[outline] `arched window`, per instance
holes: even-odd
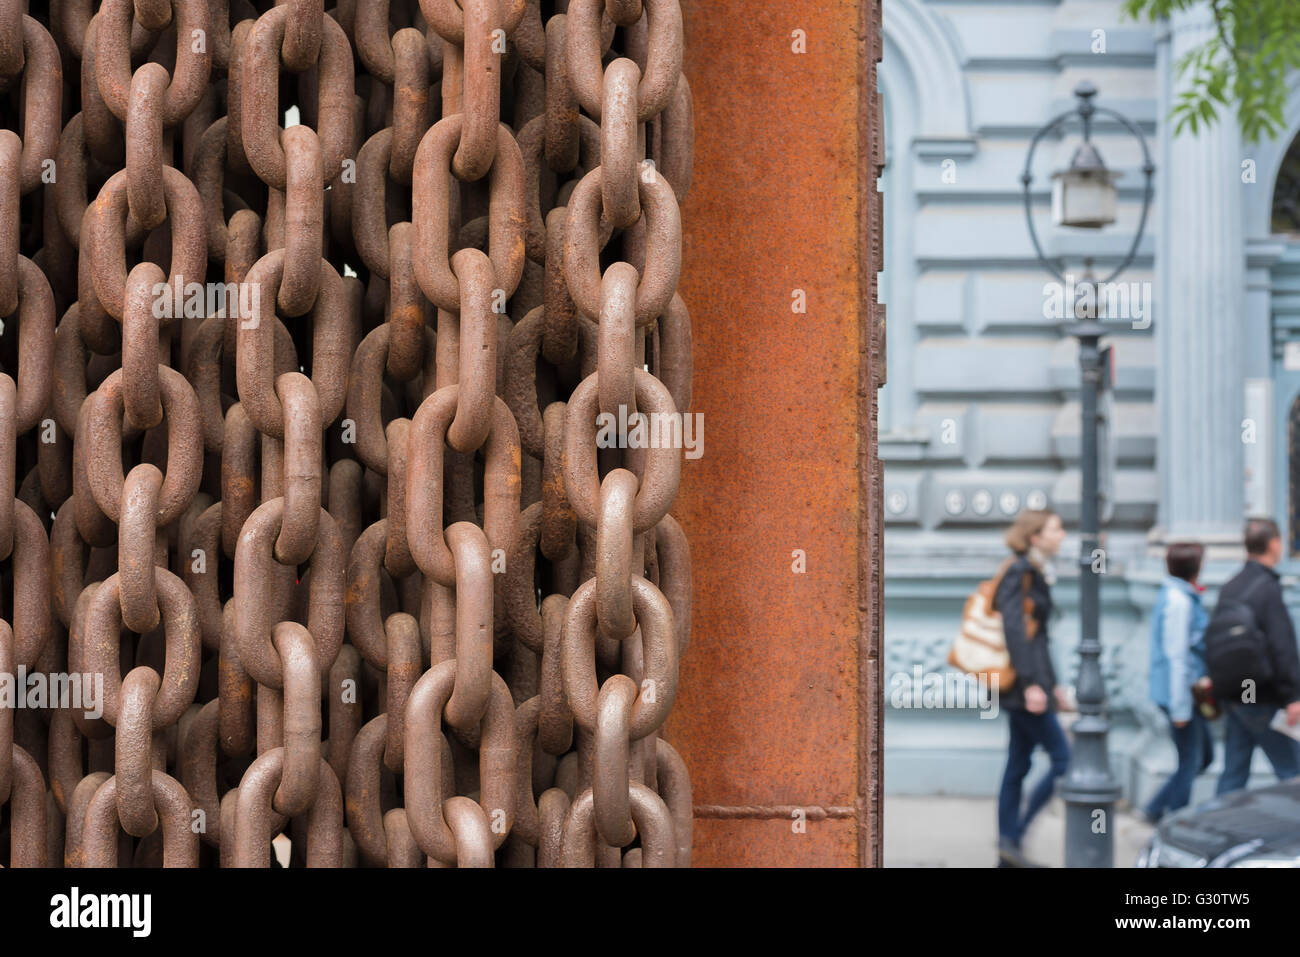
[[[1300,136],[1297,136],[1291,143],[1282,162],[1275,182],[1271,218],[1271,232],[1300,235]]]

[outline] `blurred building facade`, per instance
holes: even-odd
[[[915,707],[909,692],[917,674],[942,674],[965,599],[1006,554],[1001,533],[1021,507],[1052,507],[1074,528],[1079,498],[1078,354],[1027,234],[1020,176],[1033,131],[1074,105],[1073,90],[1085,78],[1098,88],[1097,102],[1134,120],[1146,137],[1157,169],[1155,194],[1142,245],[1111,302],[1116,378],[1109,412],[1114,456],[1102,586],[1104,666],[1111,709],[1113,768],[1129,797],[1146,798],[1175,761],[1161,717],[1146,701],[1149,615],[1162,575],[1165,542],[1192,539],[1209,545],[1206,602],[1244,557],[1238,542],[1245,514],[1273,514],[1283,527],[1288,553],[1283,575],[1300,575],[1300,455],[1300,300],[1299,77],[1287,106],[1287,131],[1271,142],[1244,143],[1231,113],[1193,136],[1165,121],[1182,84],[1175,63],[1215,30],[1208,6],[1154,24],[1125,19],[1120,3],[1077,0],[884,0],[885,51],[879,78],[886,115],[886,267],[881,284],[888,322],[888,383],[882,393],[880,455],[885,464],[886,791],[898,794],[995,794],[1005,755],[1006,719],[983,720],[976,709]],[[1080,276],[1087,256],[1103,274],[1121,260],[1134,236],[1144,193],[1141,148],[1119,125],[1100,120],[1092,137],[1108,167],[1121,173],[1118,223],[1095,234],[1050,227],[1050,174],[1067,165],[1079,138],[1076,126],[1040,144],[1035,158],[1033,212],[1046,251]],[[1058,562],[1058,617],[1052,628],[1059,675],[1071,684],[1076,667],[1078,538],[1072,534]],[[1196,794],[1211,792],[1218,761]],[[1287,591],[1300,613],[1300,588]]]

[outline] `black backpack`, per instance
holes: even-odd
[[[1215,696],[1221,701],[1238,701],[1247,680],[1253,681],[1257,689],[1268,685],[1273,677],[1273,668],[1264,633],[1259,626],[1254,610],[1246,601],[1266,579],[1262,576],[1235,599],[1220,599],[1207,627],[1204,640],[1206,668],[1212,683]]]

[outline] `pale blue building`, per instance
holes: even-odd
[[[1102,589],[1104,665],[1111,705],[1113,768],[1129,797],[1145,798],[1175,761],[1157,713],[1146,704],[1148,615],[1162,571],[1165,542],[1193,538],[1210,547],[1206,599],[1244,557],[1238,540],[1245,514],[1273,514],[1283,527],[1290,556],[1283,573],[1300,576],[1300,162],[1300,89],[1289,99],[1287,132],[1271,143],[1244,144],[1232,114],[1198,135],[1176,135],[1166,120],[1179,83],[1173,64],[1214,29],[1207,7],[1155,25],[1125,20],[1118,0],[885,0],[881,85],[887,118],[886,261],[881,297],[887,303],[888,383],[882,393],[880,455],[885,464],[886,791],[897,794],[994,794],[1004,759],[1006,720],[981,720],[975,710],[891,707],[890,677],[941,671],[967,595],[1003,558],[1002,531],[1020,507],[1048,505],[1072,523],[1078,514],[1079,407],[1077,349],[1054,312],[1025,225],[1020,177],[1032,132],[1073,104],[1072,90],[1084,78],[1098,87],[1097,103],[1122,112],[1142,128],[1157,168],[1154,199],[1142,246],[1122,281],[1133,283],[1125,327],[1114,335],[1113,480]],[[1100,272],[1119,261],[1132,241],[1144,195],[1140,148],[1119,126],[1098,121],[1093,139],[1110,169],[1121,171],[1118,223],[1099,233],[1051,229],[1048,205],[1052,172],[1068,164],[1078,133],[1040,143],[1034,172],[1036,222],[1048,253],[1077,263],[1092,255]],[[1078,538],[1072,535],[1060,560],[1056,599],[1064,613],[1052,628],[1062,679],[1072,682],[1075,669]],[[1217,764],[1199,783],[1197,796],[1211,792]],[[1272,776],[1258,754],[1260,781]]]

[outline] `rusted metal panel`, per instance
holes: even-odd
[[[795,833],[785,820],[697,820],[693,834],[695,850],[693,859],[696,866],[765,867],[816,867],[831,864],[851,864],[856,860],[859,826],[852,820],[832,819],[809,825],[805,833]]]
[[[875,441],[875,395],[882,373],[883,322],[875,302],[875,273],[880,264],[880,205],[875,183],[881,158],[875,64],[880,52],[879,3],[866,0],[801,0],[780,4],[686,1],[686,70],[695,95],[697,142],[692,191],[685,205],[683,295],[692,308],[695,370],[693,410],[705,416],[704,457],[687,463],[676,512],[692,543],[695,591],[693,633],[668,734],[691,768],[696,818],[694,862],[698,865],[879,864],[880,658],[879,470]]]

